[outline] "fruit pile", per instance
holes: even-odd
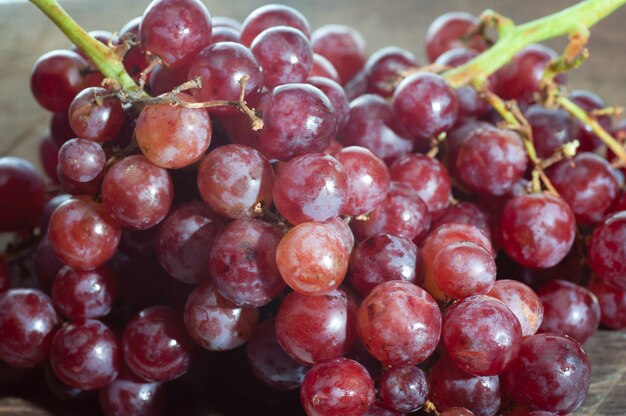
[[[41,141],[41,159],[51,185],[26,160],[0,157],[0,232],[15,232],[15,240],[0,258],[0,362],[0,382],[16,375],[16,368],[44,368],[49,389],[59,399],[98,404],[105,415],[179,414],[181,403],[200,399],[223,414],[297,414],[293,402],[309,416],[398,415],[416,412],[444,415],[564,415],[582,404],[590,383],[590,361],[581,346],[599,326],[626,328],[626,194],[622,193],[626,155],[618,141],[626,137],[626,123],[614,119],[617,112],[591,91],[566,90],[562,73],[578,62],[574,41],[563,56],[537,43],[520,50],[506,66],[478,75],[473,85],[455,85],[450,74],[498,44],[492,33],[503,20],[449,12],[433,22],[425,36],[429,66],[420,65],[412,52],[390,45],[367,57],[363,38],[354,28],[331,24],[312,31],[305,17],[291,7],[272,5],[257,8],[242,22],[211,16],[199,0],[153,0],[144,13],[114,34],[101,31],[77,35],[82,47],[45,53],[34,65],[30,86],[37,102],[52,113],[49,132]],[[126,70],[105,78],[116,64]]]

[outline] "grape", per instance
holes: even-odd
[[[108,315],[112,308],[115,297],[115,277],[111,269],[105,266],[92,270],[87,271],[75,270],[65,265],[57,274],[52,287],[52,298],[57,309],[66,317],[71,320],[99,318]]]
[[[339,135],[343,144],[347,146],[360,146],[366,148],[389,164],[394,160],[410,152],[413,146],[412,142],[395,131],[397,123],[390,105],[382,96],[371,94],[367,94],[353,100],[350,104],[350,108],[347,119]]]
[[[401,412],[410,413],[414,412],[422,407],[426,401],[429,395],[429,383],[425,372],[417,367],[413,366],[401,366],[391,368],[384,373],[380,381],[380,385],[379,389],[382,400],[393,409]]]
[[[367,149],[356,146],[351,146],[343,149],[335,154],[335,158],[341,163],[347,176],[348,182],[348,192],[346,204],[342,211],[343,215],[350,215],[354,216],[364,214],[370,211],[384,200],[389,190],[390,176],[388,168],[383,162]]]
[[[160,225],[156,235],[155,249],[160,264],[171,276],[185,283],[198,283],[210,279],[208,256],[214,243],[215,238],[218,232],[224,225],[221,219],[203,203],[196,201],[180,204],[172,210]]]
[[[447,295],[455,299],[459,299],[476,294],[485,294],[492,288],[496,278],[496,265],[494,259],[486,249],[473,242],[457,242],[449,245],[436,255],[432,264],[432,270],[435,282],[438,288]]]
[[[337,119],[339,130],[343,127],[347,121],[349,111],[349,101],[343,88],[334,80],[321,76],[314,76],[311,73],[306,80],[306,82],[321,90],[328,98],[332,105]]]
[[[11,366],[23,368],[34,367],[44,362],[48,357],[52,339],[60,320],[53,306],[52,301],[47,295],[37,289],[11,289],[0,294],[0,346],[0,359]]]
[[[432,368],[429,375],[431,391],[430,399],[442,414],[460,406],[467,409],[477,416],[492,416],[497,414],[501,401],[500,382],[498,376],[473,376],[463,371],[448,357],[443,356]],[[451,413],[451,416],[467,416],[467,413]]]
[[[74,181],[66,177],[62,171],[59,163],[57,166],[57,178],[61,187],[63,192],[76,196],[89,196],[94,197],[99,191],[104,173],[103,171],[93,179],[87,182],[80,182]]]
[[[279,243],[276,254],[276,261],[281,275],[287,284],[293,289],[302,294],[309,295],[322,295],[330,293],[340,285],[346,274],[349,258],[349,254],[346,248],[345,243],[338,232],[328,232],[336,230],[331,226],[321,223],[307,222],[298,225],[289,231]]]
[[[46,135],[41,136],[39,144],[39,160],[46,175],[54,183],[58,183],[57,170],[59,148],[51,136],[46,134]]]
[[[354,247],[355,242],[355,238],[347,222],[340,218],[336,218],[327,222],[324,224],[331,227],[333,231],[337,234],[341,242],[343,247],[350,256]]]
[[[89,182],[99,177],[103,171],[106,161],[106,156],[101,146],[93,141],[79,138],[75,138],[70,140],[63,144],[59,150],[58,157],[59,168],[63,176],[72,181],[84,183]]]
[[[520,282],[513,280],[502,279],[495,282],[493,288],[486,294],[503,302],[516,316],[520,323],[522,331],[522,336],[526,337],[535,334],[541,325],[544,314],[544,306],[541,300],[531,288]]]
[[[93,398],[94,391],[84,390],[69,385],[60,380],[54,373],[54,372],[49,364],[44,366],[44,377],[46,386],[53,395],[58,399],[67,402],[80,402],[87,401]]]
[[[586,288],[564,280],[556,280],[541,287],[537,294],[540,298],[544,307],[544,317],[539,332],[550,333],[557,335],[566,335],[576,340],[581,344],[591,337],[598,327],[601,315],[600,305],[595,295]]]
[[[366,61],[366,46],[365,41],[361,34],[355,29],[348,26],[337,24],[331,24],[329,25],[321,26],[312,33],[311,40],[314,52],[327,58],[338,72],[340,78],[341,84],[345,85],[358,71],[362,69]]]
[[[131,372],[126,367],[122,367],[120,374],[113,382],[99,391],[99,397],[101,409],[106,416],[140,415],[147,416],[156,416],[164,414],[164,407],[166,400],[166,389],[165,385],[161,383],[142,380]]]
[[[575,125],[566,111],[558,109],[551,109],[545,108],[539,105],[532,105],[526,110],[524,115],[531,127],[532,131],[532,138],[535,149],[539,158],[545,159],[551,156],[565,144],[571,142],[575,137]]]
[[[285,352],[279,343],[276,334],[276,319],[269,319],[259,324],[247,346],[247,352],[248,362],[252,371],[260,380],[274,389],[284,391],[297,389],[301,385],[308,368],[294,360],[288,355]]]
[[[62,146],[65,142],[72,138],[76,138],[76,134],[72,130],[69,121],[69,117],[67,111],[57,112],[53,113],[49,126],[50,134],[53,140],[58,147]]]
[[[181,106],[173,106],[169,104],[157,104],[144,107],[137,121],[135,132],[137,142],[143,153],[151,162],[162,168],[175,169],[191,165],[200,159],[208,148],[211,141],[212,130],[208,112],[203,108],[185,108]],[[196,101],[189,95],[180,93],[176,97],[182,101],[192,103]]]
[[[250,46],[250,50],[261,67],[263,74],[263,84],[269,88],[288,83],[303,82],[308,76],[313,66],[313,53],[311,45],[305,34],[298,30],[287,26],[276,26],[264,30],[256,36]]]
[[[155,66],[153,70],[149,74],[147,82],[148,89],[153,96],[159,96],[170,92],[177,87],[187,81],[188,73],[189,68],[186,65],[181,68],[173,67],[169,67],[163,64]]]
[[[149,66],[149,62],[148,58],[140,44],[131,45],[131,47],[124,56],[123,61],[125,69],[135,82],[139,81],[142,72]],[[118,45],[122,44],[124,40],[130,40],[134,42],[139,42],[139,29],[142,19],[141,15],[128,21],[118,32],[117,39],[113,39],[113,43]]]
[[[368,59],[364,67],[364,73],[367,84],[367,92],[380,95],[387,98],[392,96],[396,85],[401,78],[403,71],[417,67],[418,63],[416,57],[410,52],[404,49],[394,46],[388,46],[373,53]]]
[[[604,221],[594,229],[589,246],[588,255],[588,261],[592,270],[600,279],[603,283],[610,287],[621,290],[626,290],[626,252],[624,244],[626,240],[626,211],[619,211],[604,219]]]
[[[147,229],[161,222],[170,210],[173,200],[173,186],[171,177],[167,170],[154,165],[145,157],[141,155],[134,155],[125,157],[110,167],[104,177],[102,185],[102,203],[111,214],[122,226],[133,229]]]
[[[547,194],[520,195],[509,199],[504,208],[500,220],[500,231],[503,248],[509,256],[522,265],[531,268],[547,268],[558,264],[567,254],[573,245],[575,234],[575,221],[573,212],[563,199]]]
[[[253,43],[253,41],[260,33],[269,28],[279,26],[285,26],[294,28],[302,32],[308,40],[310,37],[310,31],[309,24],[305,16],[294,8],[285,5],[273,4],[268,4],[260,7],[251,12],[242,23],[241,28],[241,40],[244,45],[249,46]]]
[[[40,57],[34,65],[31,76],[31,92],[39,104],[46,109],[50,111],[59,113],[66,112],[75,96],[86,86],[82,75],[88,66],[87,61],[77,53],[67,50],[56,50],[47,53]]]
[[[488,195],[501,196],[510,194],[514,186],[523,176],[527,168],[527,157],[523,143],[519,135],[513,131],[501,129],[489,126],[482,126],[472,130],[469,136],[461,145],[454,163],[457,175],[461,182],[473,191]]]
[[[34,255],[35,269],[36,274],[40,289],[48,293],[50,293],[53,282],[58,272],[64,265],[58,257],[54,254],[47,235],[43,235],[36,247]]]
[[[375,390],[373,381],[365,368],[357,362],[347,358],[337,358],[316,365],[309,370],[305,376],[302,385],[300,396],[303,407],[308,416],[329,416],[333,415],[354,416],[363,415],[375,399]]]
[[[203,160],[198,171],[197,184],[203,199],[214,211],[225,217],[233,219],[257,216],[261,213],[256,209],[258,204],[265,208],[270,207],[272,200],[272,188],[274,184],[274,173],[269,161],[258,151],[245,145],[230,144],[218,148],[210,152]]]
[[[227,16],[213,16],[212,19],[213,28],[226,27],[232,28],[241,31],[242,27],[242,23],[235,19]]]
[[[463,370],[473,375],[486,376],[498,375],[508,368],[511,363],[517,356],[522,340],[521,326],[518,319],[505,304],[494,298],[483,295],[472,295],[456,303],[446,311],[443,321],[442,332],[442,340],[451,359]]]
[[[410,154],[396,160],[390,167],[390,172],[392,181],[396,181],[407,185],[414,190],[427,206],[430,213],[443,209],[448,206],[451,195],[451,183],[450,178],[444,165],[437,160],[421,154]]]
[[[241,43],[241,31],[234,28],[224,26],[216,27],[214,26],[212,30],[211,45],[223,42],[228,42]]]
[[[403,416],[404,413],[397,412],[393,410],[388,409],[383,403],[379,403],[375,402],[368,408],[367,412],[362,415],[365,416]]]
[[[337,71],[333,65],[328,59],[323,56],[313,52],[313,65],[309,77],[325,77],[330,79],[335,82],[340,83],[339,75]]]
[[[548,177],[560,195],[569,205],[574,213],[577,224],[582,225],[592,225],[600,222],[605,216],[613,205],[618,196],[619,184],[613,169],[607,161],[594,153],[584,152],[579,152],[570,160],[565,160],[550,168],[548,172]]]
[[[71,386],[86,390],[98,389],[107,386],[117,377],[120,365],[120,355],[116,337],[108,327],[100,321],[87,319],[65,324],[57,331],[52,340],[50,355],[50,362],[55,375],[63,382]]]
[[[15,157],[0,157],[0,232],[17,231],[35,225],[44,208],[45,194],[43,178],[31,163],[23,159]]]
[[[407,239],[383,233],[368,238],[360,242],[355,249],[350,259],[348,275],[351,284],[360,295],[366,297],[375,287],[384,282],[394,280],[402,280],[417,284],[423,280],[422,259],[420,252],[413,242]]]
[[[132,318],[126,325],[123,331],[122,341],[124,358],[127,365],[134,374],[147,381],[169,381],[180,377],[187,372],[191,364],[193,345],[183,327],[181,318],[169,307],[158,305],[143,310]]]
[[[349,200],[349,186],[348,177],[342,164],[333,157],[319,153],[311,153],[295,157],[281,166],[277,173],[273,189],[273,198],[277,211],[290,222],[295,225],[305,222],[315,221],[322,222],[335,218],[341,213]]]
[[[589,126],[575,119],[576,129],[575,136],[580,142],[579,151],[584,151],[595,152],[600,151],[605,147],[602,141],[592,130]],[[606,107],[605,103],[599,96],[592,92],[584,90],[574,90],[570,92],[569,99],[574,103],[582,108],[585,112],[590,113],[596,110],[600,110]],[[605,130],[610,131],[611,127],[611,117],[607,115],[602,115],[595,117],[597,121]]]
[[[264,126],[259,135],[260,146],[267,157],[282,160],[289,160],[295,156],[307,153],[320,152],[326,149],[337,132],[338,121],[330,100],[319,89],[308,84],[287,84],[273,88],[269,94],[263,107],[263,116]]]
[[[210,251],[209,266],[212,278],[220,295],[239,306],[250,307],[260,307],[270,302],[275,298],[285,289],[286,285],[279,272],[276,262],[276,251],[283,234],[280,229],[260,220],[252,219],[242,219],[231,222],[217,236]]]
[[[105,88],[97,87],[91,87],[83,90],[74,98],[69,108],[68,113],[70,127],[77,137],[88,140],[99,142],[104,142],[112,140],[120,131],[124,124],[124,111],[121,102],[116,98],[107,95],[111,94]]]
[[[449,206],[434,213],[431,224],[431,229],[434,230],[441,225],[451,223],[469,224],[479,228],[486,236],[491,237],[491,230],[490,223],[491,219],[487,213],[477,205],[471,202],[461,202],[457,204]]]
[[[244,99],[248,101],[257,99],[263,84],[263,74],[259,64],[249,49],[240,44],[231,42],[218,42],[204,49],[194,58],[188,72],[188,79],[199,77],[202,83],[201,88],[193,89],[193,95],[198,101],[205,102],[219,100],[238,101],[241,93],[241,80],[243,76],[247,76],[245,87]],[[216,114],[231,114],[239,111],[231,106],[208,108],[209,112]]]
[[[613,329],[619,329],[626,328],[626,314],[623,312],[626,311],[626,291],[625,291],[608,286],[598,279],[592,281],[588,288],[592,291],[597,298],[600,306],[601,314],[601,323],[606,326]]]
[[[181,66],[203,49],[210,44],[212,31],[211,17],[205,6],[198,0],[153,0],[144,12],[139,31],[141,45],[144,50],[159,56],[166,65]]]
[[[64,264],[77,269],[86,270],[95,268],[103,264],[112,257],[118,246],[121,234],[119,226],[108,214],[102,204],[82,198],[72,198],[60,205],[51,216],[48,228],[48,237],[53,251]]]
[[[458,103],[454,91],[441,76],[427,72],[417,72],[408,76],[401,81],[393,94],[392,101],[393,110],[399,121],[410,134],[417,138],[429,138],[434,137],[448,130],[457,122]]]
[[[476,29],[480,22],[478,18],[468,13],[460,12],[448,12],[435,19],[430,25],[427,31],[425,43],[427,56],[430,62],[435,62],[439,56],[449,50],[457,47],[466,46],[464,37]],[[486,43],[480,35],[476,34],[469,39],[467,46],[478,51],[481,51],[486,48]]]
[[[385,365],[410,365],[422,362],[432,354],[439,340],[441,329],[441,314],[436,302],[426,291],[407,281],[389,281],[381,284],[374,288],[361,304],[357,312],[357,330],[360,339],[371,354]]]
[[[245,308],[239,307],[221,296],[210,282],[205,282],[196,287],[190,295],[185,306],[184,315],[185,326],[190,337],[199,345],[211,351],[220,351],[234,349],[249,340],[257,325],[259,314],[257,308]]]
[[[504,374],[503,379],[508,391],[514,399],[534,410],[540,410],[564,414],[572,412],[583,402],[590,384],[590,366],[588,357],[578,343],[572,339],[550,334],[536,334],[525,339],[520,350],[518,358],[513,362],[509,370]]]

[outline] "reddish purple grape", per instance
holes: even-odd
[[[160,57],[166,65],[181,65],[193,57],[211,42],[212,27],[210,14],[201,1],[197,0],[153,0],[148,6],[144,12],[139,31],[141,45],[143,49]]]
[[[493,287],[496,277],[496,264],[494,259],[487,249],[473,242],[457,242],[447,246],[435,256],[432,270],[435,282],[438,288],[448,296],[455,299],[461,299],[471,295],[487,293]]]
[[[203,108],[186,108],[182,106],[175,106],[168,104],[157,104],[144,107],[137,121],[135,132],[137,143],[148,160],[160,167],[171,169],[181,168],[192,164],[200,159],[208,148],[211,141],[212,128],[208,112]],[[195,99],[188,95],[180,93],[176,95],[180,100],[193,103]]]
[[[410,134],[417,138],[429,138],[434,137],[448,130],[457,122],[458,103],[455,92],[447,83],[445,79],[439,75],[427,72],[416,72],[403,79],[397,87],[393,95],[392,102],[393,110],[399,121]]]
[[[324,224],[331,227],[333,231],[337,234],[341,242],[343,247],[349,255],[352,251],[354,247],[355,242],[355,238],[353,233],[349,226],[347,221],[341,218],[336,218],[327,222]]]
[[[106,416],[140,415],[145,416],[158,416],[164,414],[165,410],[164,408],[166,401],[166,388],[163,383],[153,382],[143,380],[135,375],[125,367],[122,367],[120,374],[113,382],[99,391],[99,398],[101,409]]]
[[[308,84],[289,84],[276,87],[270,92],[263,107],[263,116],[264,126],[259,135],[260,147],[269,159],[288,160],[298,155],[315,152],[322,152],[329,146],[338,129],[338,121],[330,100],[317,88]]]
[[[429,395],[429,385],[426,373],[418,367],[412,366],[401,366],[397,367],[393,367],[385,372],[381,378],[379,389],[380,395],[385,404],[399,412],[411,413],[416,411],[424,405]]]
[[[367,92],[380,95],[384,97],[391,97],[398,82],[401,78],[402,72],[418,66],[417,58],[410,52],[404,49],[394,46],[388,46],[373,53],[368,59],[364,67],[364,72],[367,84]]]
[[[348,177],[342,164],[333,157],[319,153],[311,153],[295,157],[281,166],[277,173],[273,189],[273,198],[277,211],[291,223],[296,224],[313,221],[322,222],[338,217],[344,210],[344,208],[349,201],[349,186]]]
[[[407,239],[387,234],[378,234],[360,242],[355,249],[350,259],[348,275],[351,284],[360,295],[366,297],[375,287],[384,282],[394,280],[402,280],[417,284],[423,280],[422,261],[421,255],[414,243]]]
[[[335,81],[329,78],[321,76],[314,76],[311,73],[306,80],[306,82],[320,89],[329,99],[335,112],[338,123],[338,128],[341,129],[347,121],[349,111],[350,111],[348,98],[343,88]]]
[[[247,354],[248,362],[253,373],[264,383],[276,390],[284,391],[297,389],[301,385],[308,368],[294,360],[288,355],[285,352],[279,343],[276,334],[276,319],[269,319],[259,324],[247,346]]]
[[[285,26],[294,28],[302,32],[308,40],[310,37],[310,31],[309,24],[305,16],[297,10],[289,6],[277,4],[269,4],[257,8],[248,15],[241,25],[241,40],[244,45],[249,46],[253,43],[253,41],[260,33],[269,28],[279,26]]]
[[[102,203],[111,214],[122,226],[133,229],[147,229],[161,222],[170,210],[173,200],[173,185],[171,177],[167,170],[154,165],[144,155],[132,155],[124,158],[110,167],[104,177],[102,185]]]
[[[626,328],[626,291],[618,289],[608,286],[598,279],[594,279],[590,284],[588,288],[597,298],[600,306],[601,314],[601,323],[606,326],[613,329],[621,329]]]
[[[40,57],[34,65],[31,76],[31,92],[39,104],[46,109],[53,112],[66,112],[75,96],[86,86],[83,77],[83,72],[89,67],[87,61],[77,53],[67,50],[55,50],[47,53]]]
[[[51,216],[48,228],[48,237],[53,251],[64,264],[77,269],[87,270],[99,267],[112,257],[118,246],[121,234],[119,226],[109,215],[101,204],[84,198],[72,198],[60,205]]]
[[[544,316],[539,332],[549,333],[571,337],[582,344],[594,334],[600,324],[601,312],[600,305],[597,298],[590,290],[570,282],[562,280],[555,280],[541,287],[537,294],[540,298],[544,307]]]
[[[575,120],[576,128],[575,137],[579,140],[580,144],[579,151],[597,152],[602,150],[605,146],[603,142],[592,130],[590,126],[586,125],[579,121]],[[599,96],[592,92],[585,90],[572,90],[569,95],[569,99],[575,104],[581,107],[585,112],[590,113],[594,111],[603,109],[607,106],[603,100]],[[601,115],[594,118],[607,131],[611,131],[611,117],[608,115]]]
[[[564,200],[549,194],[544,193],[516,196],[508,200],[501,215],[500,222],[500,231],[503,248],[510,257],[523,266],[531,268],[547,268],[558,264],[567,254],[573,245],[576,225],[573,212]]]
[[[217,27],[213,26],[212,33],[211,44],[214,45],[218,43],[224,42],[228,42],[241,43],[241,31],[237,29],[231,27],[221,26]]]
[[[0,360],[14,367],[27,368],[36,366],[47,360],[52,339],[60,320],[53,306],[52,301],[47,295],[37,289],[12,289],[0,294],[0,346]]]
[[[210,152],[203,160],[198,171],[197,184],[203,199],[215,212],[227,218],[243,218],[257,216],[261,213],[258,209],[259,203],[262,208],[269,208],[272,201],[272,190],[274,183],[274,172],[269,162],[259,151],[247,146],[235,144],[230,144],[218,148]]]
[[[177,87],[181,85],[188,80],[188,69],[187,64],[180,68],[176,67],[169,67],[163,64],[158,64],[150,73],[147,82],[148,89],[153,96],[159,96],[172,91]]]
[[[263,74],[258,62],[248,48],[240,44],[231,42],[218,42],[204,49],[195,57],[189,69],[188,74],[189,80],[199,76],[202,83],[201,88],[193,89],[193,96],[199,101],[204,102],[220,100],[233,101],[238,101],[241,93],[241,80],[243,76],[247,76],[244,98],[248,101],[256,99],[263,85]],[[231,114],[239,110],[230,106],[208,108],[209,112],[219,114]]]
[[[59,148],[50,135],[44,134],[46,135],[41,136],[39,143],[39,160],[46,175],[54,183],[58,183],[59,181],[57,174],[58,154]]]
[[[365,368],[356,361],[346,358],[338,358],[315,365],[305,375],[302,385],[300,396],[303,407],[308,416],[329,416],[333,415],[352,416],[359,416],[364,414],[375,399],[375,393],[374,382]]]
[[[387,408],[384,403],[379,402],[375,402],[368,408],[367,412],[362,415],[365,416],[403,416],[404,414]]]
[[[574,140],[575,136],[575,125],[567,112],[560,109],[551,109],[545,108],[539,105],[532,105],[525,111],[524,115],[531,127],[533,143],[538,157],[542,159],[548,158],[556,152],[565,144]]]
[[[510,130],[501,129],[490,126],[482,126],[471,131],[470,135],[459,148],[455,162],[455,168],[457,176],[462,183],[473,191],[488,195],[501,196],[510,194],[514,186],[523,176],[527,168],[527,156],[522,140],[518,134]]]
[[[382,160],[378,158],[368,150],[364,148],[356,146],[352,146],[343,149],[335,154],[335,158],[341,163],[347,176],[348,182],[348,192],[346,204],[342,211],[343,215],[350,215],[354,216],[364,214],[370,211],[385,199],[389,190],[390,178],[389,170]]]
[[[23,159],[15,157],[0,157],[0,232],[17,231],[35,225],[44,208],[45,198],[44,179],[31,163]]]
[[[439,340],[441,329],[441,314],[435,300],[424,290],[410,282],[402,281],[389,281],[381,284],[372,290],[359,307],[357,314],[357,330],[360,339],[371,354],[385,365],[410,365],[422,362],[432,354]]]
[[[63,144],[59,150],[58,159],[59,168],[64,176],[70,180],[77,182],[88,182],[97,178],[102,172],[105,166],[106,160],[106,156],[101,146],[93,141],[78,138],[70,140]]]
[[[288,83],[302,82],[309,76],[313,63],[313,53],[311,45],[306,35],[299,30],[288,26],[274,26],[263,31],[256,36],[250,46],[250,50],[261,67],[263,74],[263,84],[269,88]]]
[[[149,65],[149,60],[140,44],[131,45],[131,46],[124,56],[123,61],[124,66],[129,75],[137,82],[139,81],[141,74]],[[117,38],[113,40],[113,43],[118,45],[123,43],[128,40],[135,42],[139,42],[139,29],[142,19],[141,15],[128,21],[119,31]]]
[[[474,34],[468,41],[464,38],[479,26],[480,22],[478,18],[468,13],[462,12],[448,12],[435,19],[430,25],[427,31],[425,40],[427,56],[430,62],[435,62],[439,56],[451,49],[459,47],[467,46],[478,51],[481,51],[486,48],[486,42],[480,35]]]
[[[351,101],[347,120],[339,135],[343,144],[347,146],[359,146],[367,148],[380,158],[389,163],[409,153],[413,147],[413,143],[396,131],[397,124],[391,106],[383,97],[372,94],[365,94]]]
[[[488,213],[477,205],[471,202],[461,202],[457,204],[449,206],[442,210],[433,213],[431,228],[433,230],[444,224],[453,223],[467,224],[472,225],[478,228],[487,236],[491,237],[491,219]]]
[[[497,414],[501,403],[501,393],[499,376],[475,376],[463,371],[448,357],[444,356],[432,367],[429,376],[431,394],[430,399],[441,414],[454,408],[462,407],[467,409],[477,416],[493,416]],[[450,416],[467,416],[467,413],[450,413]]]
[[[355,29],[348,26],[337,24],[330,24],[318,28],[311,34],[311,41],[314,52],[323,56],[328,59],[338,72],[342,85],[344,85],[363,68],[366,61],[366,44],[364,39],[360,33]]]
[[[214,242],[210,252],[209,265],[213,281],[219,293],[224,297],[239,306],[250,307],[260,307],[272,301],[285,289],[286,285],[279,272],[276,262],[276,251],[283,234],[279,228],[260,220],[252,219],[240,219],[230,223],[219,233]]]
[[[335,228],[328,224],[311,222],[307,222],[298,225],[289,231],[279,243],[276,254],[276,259],[279,271],[284,280],[291,288],[304,295],[323,295],[333,291],[340,285],[346,274],[349,258],[349,254],[346,249],[345,242]]]
[[[185,326],[190,337],[200,346],[211,351],[221,351],[233,349],[247,342],[251,337],[257,325],[259,314],[257,308],[242,308],[221,297],[211,282],[205,282],[196,287],[190,295],[185,306],[184,315]]]
[[[330,79],[335,82],[340,83],[339,75],[337,71],[333,65],[328,59],[321,55],[314,53],[313,56],[313,65],[309,77],[325,77]]]
[[[482,295],[473,295],[456,303],[446,311],[443,321],[442,332],[442,340],[451,359],[462,369],[470,374],[482,376],[498,375],[508,368],[513,360],[517,357],[522,340],[521,324],[515,315],[503,302],[491,297]]]
[[[190,367],[192,358],[193,345],[184,329],[181,317],[171,308],[159,305],[145,309],[131,319],[124,328],[122,340],[124,358],[126,363],[133,373],[147,381],[169,381],[180,377],[186,373]]]
[[[213,16],[212,19],[213,28],[225,27],[229,27],[240,31],[242,28],[242,23],[235,19],[231,17],[225,16]]]
[[[54,396],[58,399],[65,402],[80,402],[87,401],[93,398],[94,391],[83,390],[69,385],[60,380],[54,373],[54,372],[49,364],[44,366],[44,377],[46,386],[52,394]]]
[[[211,252],[217,232],[223,227],[223,222],[211,209],[201,202],[194,201],[182,204],[173,209],[160,225],[156,236],[155,249],[160,264],[171,276],[185,283],[194,284],[210,279],[208,256]]]
[[[50,120],[49,130],[52,138],[58,147],[62,146],[65,142],[72,138],[76,138],[76,134],[71,130],[71,128],[68,115],[66,111],[61,112],[55,112]]]
[[[345,355],[353,346],[356,340],[356,312],[357,306],[354,300],[341,290],[335,290],[322,296],[312,296],[291,292],[283,301],[277,314],[276,323],[276,334],[278,341],[287,354],[297,361],[308,366]]]
[[[585,152],[579,152],[570,160],[565,160],[550,168],[548,172],[548,177],[560,195],[570,206],[575,216],[578,225],[592,225],[600,222],[610,210],[618,196],[620,186],[613,169],[607,160],[593,153]]]
[[[106,142],[111,140],[119,133],[123,126],[125,118],[123,108],[121,102],[116,98],[110,96],[110,92],[104,88],[100,87],[91,87],[83,90],[75,97],[70,106],[68,112],[71,129],[75,132],[76,136],[80,138],[97,142]]]
[[[53,284],[52,289],[52,297],[57,308],[65,317],[72,320],[100,318],[108,315],[112,308],[115,297],[115,277],[111,269],[105,266],[92,270],[86,271],[76,270],[66,266],[58,272]]]
[[[550,334],[536,334],[525,339],[520,350],[518,358],[513,362],[510,368],[504,375],[503,379],[510,394],[517,401],[533,410],[540,410],[564,414],[572,413],[583,401],[590,384],[591,371],[588,357],[579,344],[572,339]]]
[[[86,390],[92,390],[104,387],[111,383],[117,377],[121,363],[118,342],[112,331],[100,321],[87,319],[75,321],[64,325],[57,331],[53,339],[50,354],[50,362],[55,375],[63,382],[71,386]]]
[[[497,280],[492,289],[486,294],[503,302],[516,316],[520,323],[522,331],[522,336],[526,337],[535,334],[538,330],[543,320],[544,312],[544,306],[539,297],[530,287],[521,282],[513,280],[504,279],[502,280]]]
[[[603,222],[594,229],[589,246],[588,255],[588,261],[592,270],[600,279],[605,284],[615,289],[626,290],[626,245],[623,244],[626,240],[626,211],[619,211],[606,218]]]

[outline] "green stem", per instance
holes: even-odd
[[[71,17],[59,4],[57,0],[29,0],[35,5],[65,34],[67,38],[71,41],[87,55],[105,77],[117,81],[122,89],[129,91],[133,91],[138,89],[138,87],[126,71],[120,58],[116,55],[114,50],[103,44],[91,36],[80,26]]]
[[[573,6],[553,14],[518,26],[508,27],[506,31],[501,32],[502,37],[490,48],[472,60],[463,65],[445,72],[443,75],[454,88],[467,84],[473,80],[484,81],[491,74],[510,61],[516,53],[529,45],[562,35],[573,34],[590,27],[626,3],[626,0],[585,0]]]

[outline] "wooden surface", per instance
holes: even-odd
[[[329,23],[344,23],[357,28],[367,39],[369,52],[388,45],[397,45],[415,52],[423,60],[423,37],[429,23],[444,11],[461,10],[477,13],[486,8],[492,8],[520,22],[541,16],[575,3],[563,0],[491,0],[389,0],[385,1],[365,0],[291,0],[284,2],[299,9],[309,18],[312,28]],[[49,115],[35,104],[29,93],[29,80],[30,70],[36,58],[46,51],[68,47],[68,42],[31,4],[10,2],[5,4],[0,0],[0,155],[9,154],[24,157],[38,164],[37,141],[47,127]],[[620,10],[592,30],[591,57],[581,68],[568,76],[571,88],[591,89],[603,97],[608,104],[626,105],[626,33],[624,29],[626,10]],[[593,369],[592,385],[586,403],[577,413],[581,415],[626,415],[626,333],[600,331],[584,346],[591,358]],[[102,29],[115,31],[131,18],[141,14],[148,0],[69,0],[61,2],[73,16],[88,30]],[[213,15],[227,15],[241,20],[254,8],[264,3],[259,0],[204,0]],[[38,409],[19,399],[3,397],[0,389],[0,415],[26,414],[39,415],[50,414],[45,409]],[[553,47],[562,48],[565,41],[550,42]]]

